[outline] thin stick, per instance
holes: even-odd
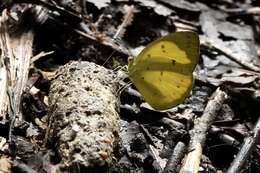
[[[256,72],[260,72],[260,68],[253,65],[253,64],[245,62],[246,61],[243,61],[232,55],[231,50],[228,49],[223,47],[218,47],[218,45],[210,43],[211,42],[205,42],[203,43],[202,41],[201,46],[205,46],[204,47],[213,49],[219,53],[224,55],[228,58],[234,61],[240,65],[241,66],[248,70],[254,71]]]
[[[50,132],[52,127],[54,115],[57,113],[57,104],[56,106],[57,101],[57,99],[54,104],[54,107],[53,105],[48,113],[50,115],[46,116],[48,117],[48,127],[47,125],[45,136],[43,142],[43,146],[46,147],[48,142],[48,140],[50,137]]]
[[[182,142],[178,142],[174,149],[172,154],[169,159],[162,173],[177,173],[178,171],[178,165],[180,164],[181,160],[183,157],[185,153],[186,147],[184,143]]]
[[[202,155],[202,151],[205,144],[206,139],[206,135],[208,130],[215,119],[217,115],[223,104],[227,99],[228,98],[226,93],[218,88],[214,93],[213,92],[212,98],[208,103],[204,111],[203,115],[194,122],[194,127],[190,132],[191,139],[189,145],[188,150],[190,151],[186,157],[183,165],[180,172],[183,173],[197,173],[199,169],[200,162]]]
[[[116,93],[118,95],[120,95],[123,90],[124,92],[124,90],[132,85],[132,82],[128,82],[126,85],[120,88],[119,89]]]
[[[62,16],[63,14],[63,18],[68,24],[69,22],[68,18],[69,19],[73,21],[73,22],[78,21],[78,23],[79,23],[85,19],[87,18],[83,18],[79,15],[67,10],[60,6],[56,4],[54,4],[40,0],[36,1],[32,0],[14,0],[13,3],[27,3],[40,5],[54,11],[58,11]],[[125,55],[128,55],[128,52],[122,47],[120,47],[114,44],[112,39],[107,38],[103,40],[101,43],[98,39],[82,30],[72,27],[73,31],[82,36],[93,41],[95,41],[111,48]],[[71,28],[71,24],[69,27]],[[91,34],[93,34],[92,32]]]
[[[127,11],[126,16],[125,14],[124,19],[120,26],[118,28],[116,33],[113,37],[113,40],[120,39],[121,39],[125,32],[125,28],[133,21],[134,13],[134,9],[135,9],[133,5],[129,6],[124,6],[124,7]]]
[[[36,0],[13,0],[13,3],[26,3],[40,5],[54,11],[58,11],[60,14],[64,16],[65,20],[68,20],[65,18],[75,19],[73,20],[81,21],[82,19],[82,17],[81,16],[74,13],[65,9],[57,4],[53,4],[46,1],[40,0],[34,1]]]
[[[48,52],[40,52],[40,53],[36,55],[31,58],[30,62],[31,66],[33,63],[41,58],[54,53],[54,51],[50,51]]]
[[[112,41],[119,40],[121,39],[125,32],[125,28],[132,22],[134,15],[134,7],[133,5],[131,6],[124,6],[124,7],[127,11],[126,16],[125,14],[124,19],[120,26],[118,27],[117,31],[114,36],[113,35]],[[115,52],[115,50],[113,50],[113,51],[103,64],[103,66],[109,61],[114,54]]]
[[[243,144],[242,147],[237,155],[231,164],[227,171],[227,173],[234,173],[241,172],[242,169],[256,145],[259,141],[260,139],[260,117],[259,117],[257,122],[253,130],[253,131],[252,135],[251,135],[246,138],[245,139]]]

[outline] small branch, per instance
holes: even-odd
[[[170,129],[185,129],[185,126],[181,123],[172,119],[165,117],[163,117],[159,122],[163,124]]]
[[[101,41],[96,38],[93,36],[89,34],[84,31],[84,32],[78,29],[72,28],[74,32],[78,34],[83,37],[95,42],[99,42],[98,43],[111,48],[116,51],[124,55],[127,55],[128,57],[129,54],[125,48],[121,46],[116,45],[112,40],[113,39],[111,39],[107,37],[102,40]]]
[[[123,21],[119,27],[118,28],[116,33],[113,37],[113,40],[120,39],[121,39],[125,32],[125,28],[129,25],[130,25],[133,20],[135,9],[133,5],[129,6],[124,6],[125,11],[127,11],[127,12],[124,17]]]
[[[152,146],[157,147],[154,140],[153,139],[153,138],[149,131],[141,124],[139,125],[140,129],[144,135],[146,139]]]
[[[194,127],[190,132],[191,140],[189,144],[188,150],[190,151],[186,157],[183,165],[180,172],[183,173],[197,173],[199,169],[200,162],[202,155],[202,151],[205,144],[207,131],[208,131],[211,125],[215,119],[217,115],[223,104],[226,100],[228,98],[226,93],[218,88],[213,94],[212,98],[208,103],[204,111],[203,115],[194,122]]]
[[[122,38],[125,32],[126,28],[129,24],[131,24],[132,21],[134,16],[134,11],[135,9],[133,5],[129,6],[125,5],[124,8],[125,12],[126,10],[127,12],[124,16],[123,22],[121,24],[118,28],[117,31],[111,40],[112,41],[123,39]],[[106,59],[103,65],[104,66],[113,55],[114,53],[114,51],[113,51],[110,56]],[[117,50],[116,48],[115,50]]]
[[[178,166],[181,162],[181,160],[183,157],[185,153],[186,147],[184,143],[182,142],[178,142],[174,149],[172,154],[169,159],[162,173],[177,173],[178,171]]]
[[[223,47],[219,47],[218,45],[210,43],[211,42],[202,42],[201,45],[202,47],[206,47],[208,50],[208,48],[213,49],[219,53],[226,56],[228,58],[237,63],[241,66],[248,70],[258,72],[260,72],[260,71],[259,67],[256,66],[247,62],[243,61],[236,57],[232,55],[231,50],[228,49]]]
[[[40,53],[36,55],[31,58],[30,62],[31,66],[33,63],[41,58],[54,53],[54,51],[50,51],[48,52],[40,52]]]
[[[49,115],[47,116],[48,118],[48,125],[46,129],[45,137],[43,141],[43,146],[46,147],[48,142],[48,140],[52,138],[50,135],[50,133],[52,126],[55,113],[56,115],[57,113],[57,104],[56,106],[57,100],[48,112]]]
[[[227,173],[234,173],[241,172],[241,170],[248,159],[248,158],[250,155],[255,146],[256,146],[257,142],[259,142],[260,138],[260,117],[259,117],[257,122],[253,130],[253,131],[252,135],[251,135],[246,138],[245,139],[241,149],[231,164],[227,171]]]
[[[104,45],[105,46],[109,47],[122,54],[128,56],[129,54],[126,49],[113,43],[113,39],[107,38],[103,39],[101,43],[100,38],[94,36],[97,34],[91,33],[87,33],[83,28],[79,29],[70,25],[69,24],[73,22],[74,23],[86,22],[84,21],[87,20],[87,17],[83,17],[79,14],[74,13],[63,8],[64,7],[59,6],[56,4],[54,4],[40,0],[36,1],[32,0],[15,0],[12,2],[17,3],[26,3],[38,5],[42,6],[50,10],[54,11],[58,11],[62,17],[62,18],[68,25],[66,26],[68,27],[81,36],[86,38]]]
[[[46,1],[40,0],[34,1],[36,0],[13,0],[13,3],[19,3],[17,4],[24,3],[33,4],[42,6],[49,9],[50,10],[59,12],[61,16],[62,15],[64,19],[64,20],[68,21],[69,19],[74,22],[76,21],[78,22],[82,21],[82,17],[81,16],[74,13],[65,9],[62,7],[56,4],[53,4]]]

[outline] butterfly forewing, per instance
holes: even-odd
[[[149,44],[138,56],[129,66],[129,76],[132,81],[143,96],[146,101],[155,109],[162,110],[170,108],[182,102],[186,97],[189,93],[192,87],[193,79],[192,73],[198,61],[199,53],[199,40],[197,34],[192,32],[178,32],[176,33],[170,34]]]

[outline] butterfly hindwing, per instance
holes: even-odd
[[[178,73],[174,72],[154,71],[148,72],[150,71],[142,71],[139,76],[134,79],[133,78],[133,82],[141,93],[146,101],[154,108],[158,110],[161,110],[168,109],[180,103],[185,99],[189,92],[191,88],[193,81],[192,76],[185,75]]]

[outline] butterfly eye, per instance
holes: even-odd
[[[129,57],[128,58],[128,63],[132,63],[134,59],[135,58],[131,56]]]
[[[162,44],[161,47],[163,50],[165,47],[165,45]]]

